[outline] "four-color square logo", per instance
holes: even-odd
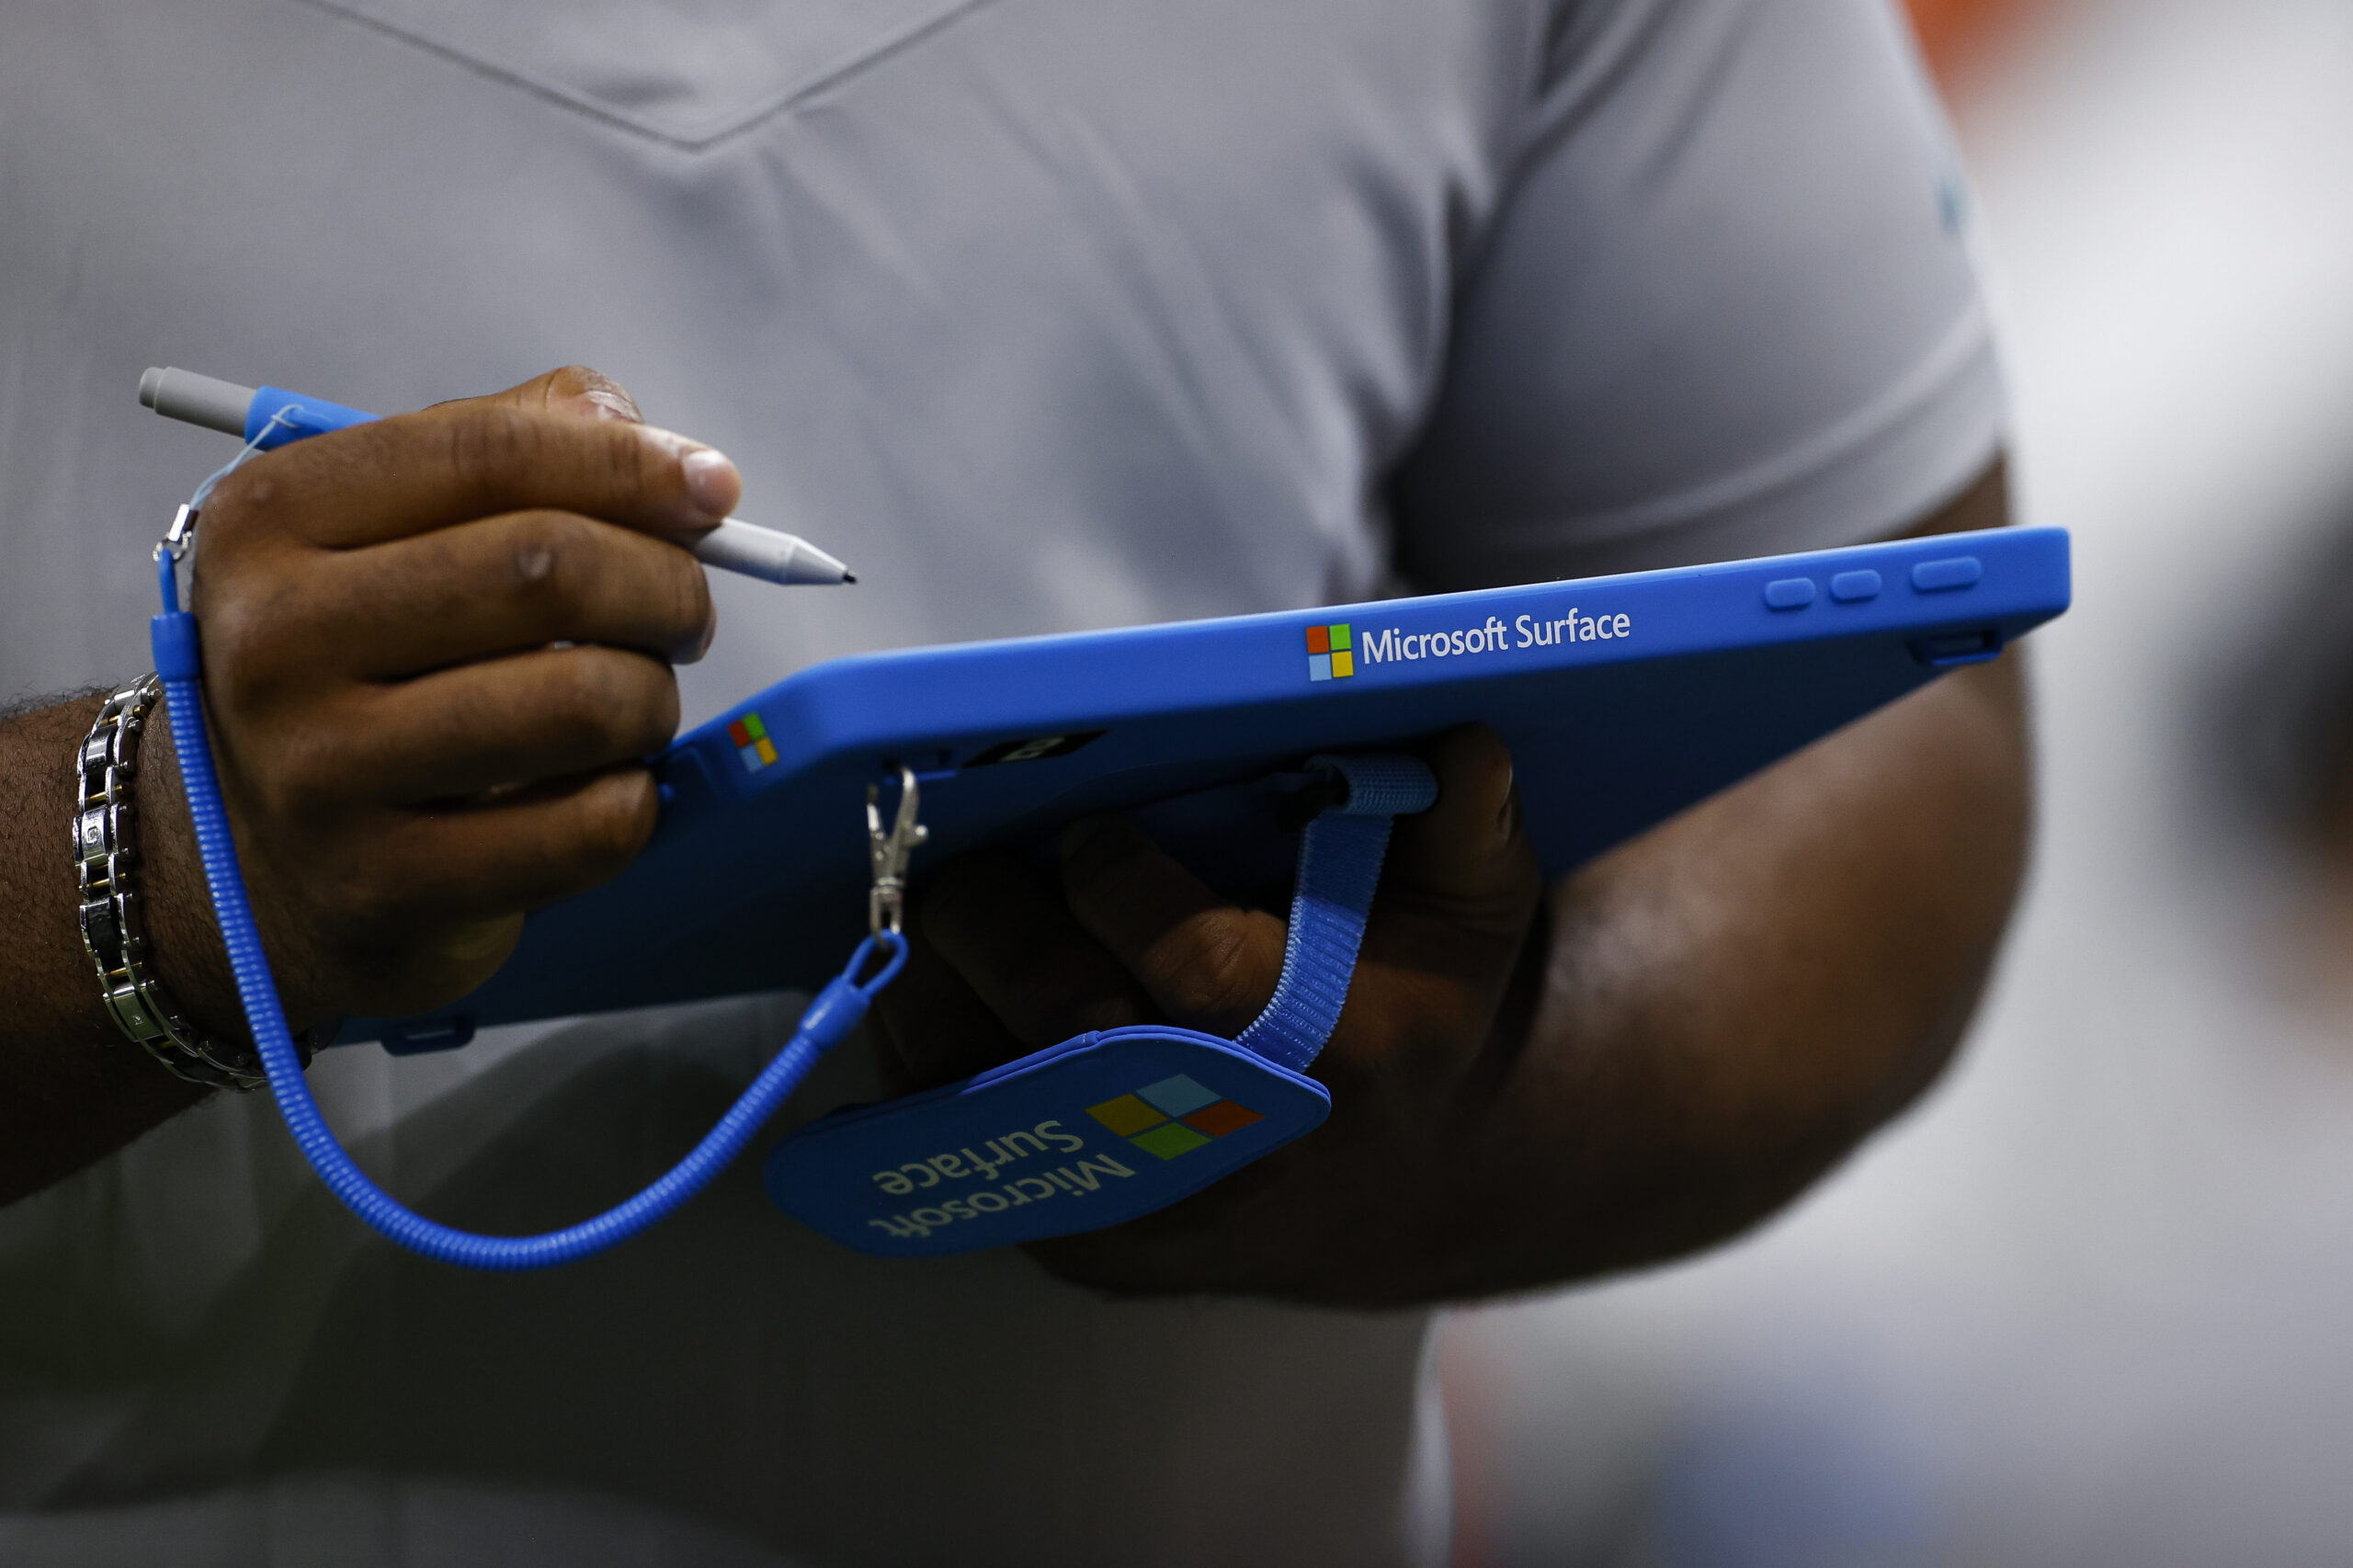
[[[1168,1161],[1262,1119],[1261,1115],[1209,1090],[1187,1075],[1179,1074],[1090,1108],[1089,1116],[1143,1152]]]
[[[1351,625],[1347,623],[1335,623],[1330,625],[1311,627],[1306,630],[1309,679],[1313,682],[1349,677],[1354,674]]]
[[[778,761],[778,754],[757,712],[750,712],[730,724],[728,732],[747,771],[756,772]]]

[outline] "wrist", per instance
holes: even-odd
[[[165,977],[164,952],[179,947],[177,958],[215,957],[215,977],[220,969],[218,936],[201,936],[170,915],[192,901],[158,897],[149,840],[161,851],[161,869],[171,868],[168,791],[139,789],[142,775],[165,756],[165,747],[147,745],[148,735],[165,730],[161,683],[150,676],[110,695],[76,751],[72,768],[76,801],[72,819],[80,934],[108,1014],[120,1033],[142,1047],[170,1073],[199,1085],[252,1090],[267,1083],[257,1053],[242,1028],[214,1027],[190,1011]],[[181,960],[170,971],[199,994],[219,991],[218,980]],[[152,822],[142,806],[156,811]]]
[[[159,703],[145,734],[134,790],[142,838],[142,879],[147,905],[153,967],[196,1023],[212,1033],[242,1040],[245,1033],[242,1007],[227,955],[212,915],[210,892],[189,819],[176,749],[164,706]]]
[[[249,1038],[243,1003],[214,914],[207,876],[191,824],[175,738],[160,704],[144,738],[145,756],[136,779],[137,802],[149,840],[143,849],[157,971],[194,1019],[219,1036],[242,1041]],[[251,835],[232,807],[231,816],[245,869],[248,895],[263,931],[288,1026],[305,1051],[332,1038],[332,1028],[313,1043],[322,1025],[338,1019],[343,1010],[322,1003],[319,987],[304,981],[319,970],[290,949],[282,920],[272,919]]]

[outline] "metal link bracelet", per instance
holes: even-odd
[[[204,1085],[248,1092],[267,1085],[258,1056],[250,1047],[233,1047],[201,1031],[189,1021],[153,971],[142,896],[138,888],[138,835],[133,787],[140,738],[164,687],[152,673],[109,696],[77,754],[74,767],[76,807],[73,829],[80,896],[79,923],[85,945],[100,980],[105,1005],[122,1032],[178,1077]],[[311,1058],[316,1030],[296,1041],[305,1066]]]

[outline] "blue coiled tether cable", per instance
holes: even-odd
[[[252,914],[223,805],[203,716],[198,623],[179,604],[176,571],[182,529],[176,526],[173,541],[156,551],[163,610],[151,622],[151,640],[192,820],[218,921],[251,1031],[280,1113],[307,1160],[326,1186],[365,1223],[404,1248],[441,1261],[483,1270],[511,1271],[545,1267],[591,1256],[635,1234],[677,1209],[729,1165],[824,1054],[854,1030],[877,994],[904,968],[905,938],[885,929],[861,942],[845,969],[808,1005],[791,1039],[715,1126],[678,1164],[640,1193],[600,1215],[558,1231],[529,1236],[492,1236],[458,1230],[416,1214],[386,1193],[356,1166],[324,1120],[305,1079]],[[884,945],[888,960],[868,981],[856,977]],[[182,517],[191,517],[221,473],[201,487]]]

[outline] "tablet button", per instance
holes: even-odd
[[[1830,593],[1833,599],[1844,603],[1864,601],[1876,597],[1881,591],[1882,578],[1877,571],[1867,569],[1836,574],[1830,582]]]
[[[1817,591],[1815,584],[1809,578],[1790,578],[1768,582],[1764,590],[1764,600],[1768,607],[1777,611],[1804,608],[1814,600]]]
[[[1911,580],[1915,590],[1925,593],[1966,588],[1977,583],[1983,576],[1982,564],[1976,557],[1965,556],[1920,562],[1912,568]]]

